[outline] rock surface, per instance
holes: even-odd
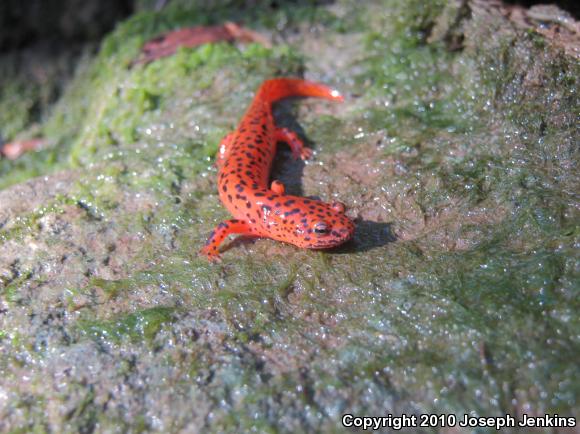
[[[554,414],[578,417],[580,337],[578,285],[578,92],[577,23],[560,10],[521,11],[488,2],[395,0],[360,2],[346,0],[322,5],[275,6],[273,2],[217,2],[211,7],[172,2],[155,12],[145,10],[127,20],[106,38],[97,57],[81,66],[60,102],[37,129],[52,146],[0,167],[0,300],[0,430],[4,432],[308,432],[337,432],[344,412],[362,415],[449,413],[485,416]],[[343,105],[309,100],[281,103],[276,112],[279,124],[295,129],[318,151],[309,163],[293,162],[282,148],[273,171],[292,193],[344,201],[357,222],[355,241],[333,252],[306,251],[268,240],[234,240],[219,265],[210,265],[196,254],[212,227],[227,215],[217,198],[212,157],[222,136],[234,127],[261,81],[275,75],[301,75],[336,86],[347,96]],[[239,21],[270,38],[274,46],[213,44],[186,50],[146,66],[127,68],[146,39],[178,26],[216,23],[225,20]],[[22,181],[28,173],[42,176]],[[470,432],[454,427],[445,432]]]

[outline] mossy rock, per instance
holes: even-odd
[[[487,416],[555,413],[578,417],[579,334],[577,161],[578,61],[559,41],[544,35],[545,26],[563,24],[545,19],[539,28],[522,26],[497,6],[448,1],[421,2],[392,0],[363,2],[346,0],[334,3],[217,2],[212,8],[173,2],[156,12],[145,9],[118,26],[103,42],[99,55],[83,64],[61,98],[37,128],[50,146],[13,163],[2,161],[0,201],[0,387],[0,426],[3,431],[135,432],[341,432],[341,415],[464,414]],[[228,215],[217,199],[213,158],[220,138],[235,126],[260,83],[268,77],[301,74],[340,88],[347,100],[341,105],[309,100],[279,103],[275,113],[279,124],[296,129],[317,152],[312,162],[292,162],[288,150],[280,150],[272,173],[294,193],[344,201],[358,224],[354,241],[334,251],[307,251],[265,239],[234,241],[224,253],[222,264],[210,264],[197,254],[211,228]],[[129,67],[144,41],[171,28],[243,19],[245,25],[270,37],[274,46],[214,44],[188,49],[145,66]]]

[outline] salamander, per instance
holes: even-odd
[[[349,240],[354,234],[354,224],[345,214],[345,206],[340,202],[327,203],[317,200],[285,194],[285,186],[276,179],[268,186],[270,171],[278,142],[286,142],[290,147],[294,158],[309,159],[313,154],[293,131],[275,126],[272,110],[272,103],[290,96],[315,97],[338,101],[344,101],[339,92],[321,84],[295,78],[276,78],[264,82],[259,89],[236,130],[224,137],[219,146],[217,157],[219,198],[234,218],[222,222],[212,231],[201,253],[211,260],[219,260],[219,246],[229,234],[239,234],[269,238],[309,249],[323,249],[337,246]]]

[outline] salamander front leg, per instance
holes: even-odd
[[[293,158],[296,159],[300,158],[303,160],[309,159],[312,156],[313,152],[310,148],[304,146],[303,141],[298,137],[296,133],[286,128],[276,128],[276,140],[287,143],[290,147],[292,152]]]
[[[210,233],[209,237],[201,251],[201,254],[207,257],[211,261],[218,261],[221,259],[219,255],[219,247],[226,237],[231,234],[256,235],[256,231],[244,220],[233,219],[227,220],[221,223]]]

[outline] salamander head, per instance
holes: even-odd
[[[345,214],[345,205],[339,202],[335,202],[330,204],[308,199],[303,199],[303,209],[307,214],[302,213],[289,222],[293,225],[293,238],[292,243],[300,247],[314,249],[324,249],[337,246],[352,238],[355,229],[354,224]]]

